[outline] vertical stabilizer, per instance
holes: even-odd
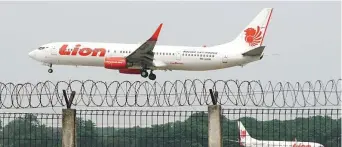
[[[248,51],[259,47],[262,46],[269,23],[272,15],[273,9],[274,8],[263,8],[254,18],[238,35],[234,40],[225,44],[219,45],[220,48],[233,48],[231,49],[237,52],[242,53],[243,53]]]
[[[251,143],[256,141],[255,139],[250,136],[248,132],[240,121],[236,122],[238,123],[239,133],[239,140],[241,145],[246,146],[250,146],[247,144],[251,144]]]

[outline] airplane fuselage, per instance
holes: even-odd
[[[256,141],[249,141],[242,144],[246,147],[323,147],[323,145],[319,144],[320,143],[310,142],[304,142],[286,141],[274,141],[262,140],[258,140]]]
[[[30,57],[36,60],[44,63],[50,65],[49,73],[53,73],[52,65],[90,66],[97,67],[103,67],[107,69],[117,70],[121,73],[132,74],[139,74],[145,78],[147,77],[151,80],[156,80],[156,75],[152,72],[155,70],[174,70],[201,71],[214,70],[238,66],[243,66],[251,62],[262,59],[265,46],[262,45],[271,16],[273,8],[264,8],[259,13],[238,35],[235,39],[222,44],[209,47],[170,46],[157,44],[158,39],[163,23],[160,24],[151,37],[144,42],[140,44],[107,43],[91,42],[58,42],[46,44],[29,53]],[[146,72],[150,69],[150,73]]]
[[[248,147],[324,147],[322,144],[314,142],[307,142],[297,141],[297,139],[296,139],[293,141],[278,141],[264,140],[260,140],[256,139],[251,136],[250,136],[248,132],[244,126],[241,121],[238,121],[238,128],[240,132],[239,135],[240,133],[239,141],[236,142],[239,142],[241,146]]]
[[[154,54],[154,61],[156,65],[161,65],[151,69],[158,70],[181,70],[196,71],[213,70],[237,66],[241,66],[260,59],[260,56],[244,56],[236,52],[237,53],[227,51],[234,51],[234,49],[220,49],[208,47],[198,47],[176,46],[156,45],[153,50]],[[48,44],[41,46],[45,49],[38,49],[29,54],[33,58],[39,61],[47,64],[60,65],[83,66],[87,66],[104,67],[104,61],[106,57],[125,57],[132,53],[141,44],[131,44],[109,43],[74,42],[57,42]],[[126,67],[132,69],[141,69],[141,66],[136,66]]]

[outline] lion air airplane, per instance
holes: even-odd
[[[45,44],[27,54],[30,57],[50,67],[48,73],[53,73],[52,65],[90,66],[97,67],[103,67],[107,69],[117,70],[121,73],[126,74],[139,74],[144,78],[149,77],[150,80],[156,80],[156,75],[152,72],[155,70],[176,70],[199,71],[222,69],[237,66],[242,66],[255,61],[261,60],[264,55],[263,53],[265,46],[262,46],[266,32],[272,13],[273,8],[264,8],[240,33],[235,39],[230,42],[210,47],[171,46],[161,45],[156,45],[163,23],[161,23],[152,36],[148,40],[141,44],[106,43],[92,42],[58,42]],[[146,72],[150,69],[150,73]]]
[[[243,125],[240,121],[238,121],[238,125],[240,133],[240,135],[239,142],[241,146],[250,147],[324,147],[324,146],[318,143],[312,142],[300,142],[295,139],[295,141],[277,141],[259,140],[255,139],[251,137]]]

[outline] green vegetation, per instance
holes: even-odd
[[[90,120],[83,120],[77,117],[77,146],[82,147],[143,147],[177,147],[181,146],[188,147],[207,147],[207,126],[208,122],[206,113],[196,113],[181,123],[180,121],[144,128],[138,127],[128,128],[96,127],[94,123]],[[239,119],[241,120],[251,136],[257,139],[268,140],[292,140],[296,137],[298,141],[310,141],[322,143],[326,147],[341,147],[341,119],[334,120],[326,116],[316,116],[308,118],[298,118],[294,120],[281,121],[277,120],[267,121],[258,121],[253,118],[247,117]],[[21,118],[17,118],[4,126],[0,125],[0,146],[9,147],[21,147],[25,146],[44,147],[61,147],[61,128],[47,127],[38,120],[36,115],[28,114]],[[228,141],[231,140],[237,140],[238,136],[238,130],[236,121],[222,117],[223,137],[223,146],[238,147],[239,143]]]

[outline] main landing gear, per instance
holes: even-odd
[[[52,65],[53,64],[49,64],[50,69],[49,67],[48,72],[51,73],[53,72]]]
[[[152,69],[149,75],[146,69],[142,69],[141,74],[142,77],[145,78],[148,76],[149,79],[151,80],[155,80],[156,79],[156,75],[152,72],[154,71]]]

